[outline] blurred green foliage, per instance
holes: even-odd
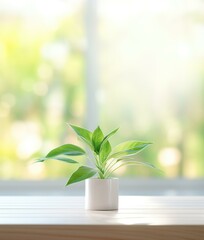
[[[0,38],[0,108],[1,109],[0,116],[1,121],[0,132],[1,141],[0,148],[0,178],[6,179],[13,178],[23,179],[28,178],[36,178],[66,176],[73,169],[67,170],[63,165],[56,165],[52,163],[43,168],[32,164],[33,158],[46,151],[51,146],[57,145],[65,141],[73,138],[70,132],[68,134],[66,122],[69,121],[82,124],[84,120],[85,97],[84,86],[84,48],[83,48],[84,36],[82,18],[77,10],[73,15],[61,18],[57,22],[56,26],[47,26],[41,22],[43,19],[31,18],[27,19],[18,15],[3,15],[0,24],[1,33]]]
[[[113,146],[122,141],[131,139],[150,140],[154,143],[150,148],[137,156],[141,160],[146,159],[163,170],[165,175],[142,167],[121,169],[117,174],[123,176],[184,177],[195,178],[204,176],[204,76],[203,67],[204,61],[203,40],[203,31],[204,21],[202,12],[186,9],[185,1],[181,1],[183,7],[180,14],[174,15],[173,9],[177,11],[173,1],[169,1],[169,12],[161,13],[156,8],[144,11],[142,16],[130,10],[142,6],[142,1],[131,1],[132,6],[121,0],[117,0],[112,6],[109,1],[99,1],[101,11],[98,18],[99,46],[99,69],[100,81],[99,88],[95,92],[98,100],[100,124],[106,134],[113,128],[120,127],[117,139],[111,139]],[[32,15],[32,8],[24,9],[25,1],[22,6],[22,12],[5,10],[0,2],[0,134],[1,141],[0,148],[0,179],[33,179],[67,177],[74,169],[65,167],[64,163],[32,164],[34,158],[45,155],[50,149],[64,143],[78,143],[72,131],[67,127],[66,122],[83,126],[86,115],[85,55],[86,51],[85,14],[84,0],[73,8],[72,3],[64,1],[67,5],[66,11],[62,8],[57,16],[58,9],[50,3],[49,8],[45,8],[43,14],[39,15],[37,11]],[[116,2],[122,16],[116,13],[115,6]],[[38,7],[43,9],[42,2]]]

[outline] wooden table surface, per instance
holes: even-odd
[[[58,240],[65,239],[91,239],[106,239],[110,240],[114,239],[136,239],[140,240],[153,239],[153,240],[168,239],[204,240],[204,197],[180,197],[166,196],[152,197],[124,196],[119,199],[119,211],[88,211],[84,210],[84,197],[67,197],[63,196],[53,197],[28,196],[24,197],[4,197],[0,196],[0,240],[26,239],[44,239]]]

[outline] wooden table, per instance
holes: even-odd
[[[164,240],[177,240],[204,240],[204,197],[170,197],[166,196],[158,197],[130,197],[124,196],[119,199],[119,211],[88,211],[84,210],[84,197],[66,197],[62,196],[56,197],[39,197],[35,196],[25,197],[13,197],[0,197],[0,240],[12,240],[16,239],[27,240],[47,240],[74,240],[78,239],[89,240],[114,240],[118,239],[123,240],[133,239],[140,240]]]

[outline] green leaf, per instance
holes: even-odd
[[[66,144],[61,146],[60,146],[50,151],[46,156],[47,157],[54,157],[60,155],[64,155],[77,156],[84,155],[85,153],[85,151],[81,148],[75,145],[71,144]]]
[[[151,168],[158,170],[159,170],[157,167],[150,163],[146,162],[136,162],[140,165],[141,165]]]
[[[109,141],[107,141],[101,146],[100,150],[99,155],[100,162],[103,163],[106,161],[111,151],[111,146]]]
[[[146,147],[152,143],[145,142],[133,141],[128,141],[123,143],[122,143],[116,146],[113,150],[110,156],[109,155],[109,159],[112,158],[120,158],[124,156],[134,155],[138,153]]]
[[[125,158],[121,159],[118,159],[112,167],[108,172],[110,173],[107,174],[107,178],[108,177],[114,172],[118,169],[124,166],[135,165],[141,165],[143,166],[152,168],[157,170],[163,173],[163,172],[152,164],[151,164],[147,162],[136,161],[128,160],[131,158]],[[118,166],[117,165],[118,161],[120,163],[122,163]],[[114,168],[114,165],[116,165],[117,167]]]
[[[77,182],[82,181],[88,178],[90,178],[96,174],[98,172],[94,169],[89,167],[84,166],[80,166],[71,176],[68,181],[66,185],[66,186]]]
[[[79,138],[87,144],[88,144],[91,149],[93,149],[92,140],[92,133],[88,130],[84,128],[83,128],[73,125],[70,124],[71,127],[79,137]]]
[[[125,157],[127,158],[118,159],[117,162],[118,162],[122,161],[124,164],[124,165],[133,163],[136,165],[141,165],[151,168],[155,169],[163,173],[163,171],[158,168],[154,165],[148,162],[141,161],[143,162],[136,160],[135,158],[129,157]]]
[[[104,137],[103,133],[99,126],[94,130],[94,131],[92,135],[92,143],[94,147],[94,151],[98,154],[100,149],[101,144],[104,138]]]
[[[36,163],[39,162],[43,162],[47,160],[57,160],[62,161],[68,163],[78,163],[78,162],[72,159],[65,157],[61,156],[63,157],[58,156],[60,157],[52,157],[54,158],[50,157],[51,158],[47,157],[41,158],[35,161]]]
[[[105,144],[111,136],[115,134],[119,129],[118,127],[117,129],[116,129],[112,131],[107,135],[106,135],[101,144],[101,149],[103,146],[103,144]]]
[[[152,168],[159,170],[159,169],[152,164],[147,162],[142,162],[137,160],[133,158],[128,157],[126,158],[119,159],[115,162],[123,162],[123,165],[130,164],[130,163],[133,164],[138,165],[142,165]]]
[[[117,132],[119,128],[118,128],[114,130],[109,133],[103,140],[100,146],[99,153],[99,158],[102,163],[104,163],[107,159],[110,153],[112,148],[111,149],[110,141],[109,143],[108,139]]]

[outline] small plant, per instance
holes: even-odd
[[[81,140],[88,146],[89,150],[85,150],[78,146],[71,144],[66,144],[58,147],[52,150],[43,158],[38,159],[37,162],[43,162],[47,160],[52,159],[62,161],[71,164],[75,164],[79,163],[73,158],[76,156],[80,156],[85,155],[87,159],[92,163],[93,167],[87,166],[81,166],[72,174],[67,183],[66,186],[92,177],[96,175],[101,179],[105,179],[110,177],[114,171],[121,167],[125,165],[141,165],[153,168],[155,168],[152,164],[145,162],[136,160],[134,156],[152,143],[147,142],[137,141],[127,141],[120,144],[112,148],[109,139],[112,136],[118,131],[118,128],[110,132],[108,135],[104,136],[104,135],[100,127],[98,127],[92,132],[84,128],[79,127],[74,125],[70,125],[71,127]]]

